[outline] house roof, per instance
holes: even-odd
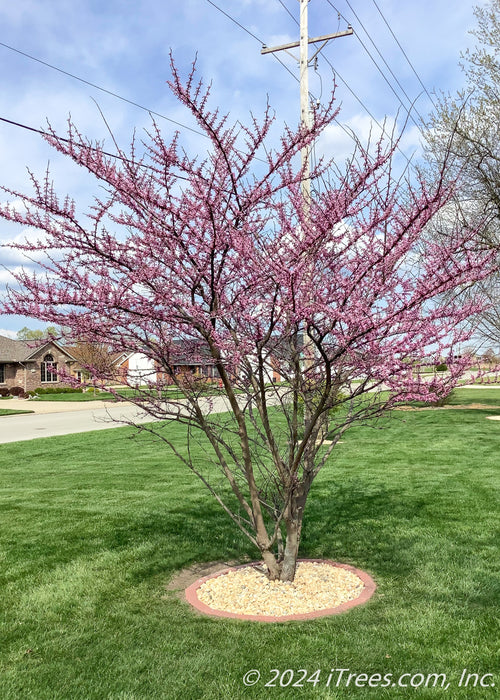
[[[40,349],[51,346],[55,346],[60,351],[67,355],[71,360],[75,359],[65,348],[54,341],[50,340],[41,345],[34,346],[27,341],[15,340],[4,336],[0,336],[0,362],[22,362],[30,360]]]
[[[14,340],[4,336],[0,336],[0,362],[21,362],[26,359],[27,355],[31,354],[32,350],[25,341]]]

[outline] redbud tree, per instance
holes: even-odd
[[[1,207],[3,218],[40,231],[39,239],[15,245],[29,256],[36,254],[37,266],[17,272],[2,307],[4,313],[21,314],[68,329],[67,342],[104,343],[115,352],[137,351],[148,357],[154,369],[131,399],[157,420],[142,427],[159,437],[194,473],[260,553],[271,579],[294,579],[306,501],[316,476],[324,468],[335,468],[335,446],[351,425],[376,418],[407,400],[437,401],[457,383],[468,359],[454,359],[454,348],[468,337],[470,326],[463,323],[481,309],[478,301],[458,295],[455,304],[448,294],[486,276],[489,268],[488,254],[477,250],[474,231],[459,228],[442,239],[426,235],[427,226],[454,194],[443,178],[430,187],[415,175],[413,184],[392,178],[395,143],[380,144],[372,156],[358,144],[352,157],[342,170],[332,162],[321,162],[310,171],[312,195],[305,207],[301,184],[305,174],[297,155],[316,140],[337,115],[333,102],[315,112],[311,127],[285,128],[278,149],[268,144],[274,118],[268,108],[260,121],[252,118],[246,127],[209,107],[209,92],[193,73],[184,82],[174,66],[170,86],[175,96],[189,110],[210,142],[206,155],[192,158],[179,147],[179,134],[167,143],[154,121],[145,141],[108,155],[101,144],[88,141],[70,122],[65,139],[48,127],[44,137],[52,147],[96,177],[100,191],[88,213],[80,215],[72,198],[58,196],[48,176],[40,182],[32,176],[33,191],[30,195],[3,188],[17,203]],[[201,383],[194,374],[176,370],[181,363],[209,368],[216,381]],[[170,420],[185,423],[187,448],[169,439]],[[449,372],[428,376],[419,372],[420,363],[445,360]],[[86,365],[93,382],[113,379],[105,364]],[[204,459],[189,449],[192,439],[202,443]]]

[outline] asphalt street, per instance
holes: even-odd
[[[0,418],[0,444],[34,439],[44,437],[58,436],[119,427],[132,423],[138,424],[155,421],[138,407],[128,403],[95,402],[35,402],[27,400],[12,400],[5,404],[6,408],[36,411],[31,413],[4,416]],[[228,410],[227,400],[221,397],[203,399],[202,411],[213,413],[220,413]],[[176,406],[177,411],[180,407],[180,401]]]
[[[29,440],[41,437],[57,436],[120,427],[131,421],[136,423],[151,422],[152,418],[146,415],[136,407],[129,404],[111,405],[105,408],[93,408],[87,404],[84,410],[63,410],[59,412],[24,414],[5,416],[0,419],[0,443],[6,443]]]

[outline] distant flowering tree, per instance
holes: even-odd
[[[105,343],[115,352],[140,351],[155,369],[145,376],[136,400],[152,417],[178,420],[188,425],[187,438],[202,440],[207,458],[204,463],[170,441],[168,423],[152,423],[143,428],[157,434],[202,481],[230,517],[258,549],[272,579],[294,580],[305,504],[314,479],[326,465],[339,439],[353,424],[381,415],[407,399],[435,401],[451,390],[469,362],[453,351],[469,334],[462,323],[481,308],[475,300],[441,303],[444,294],[488,275],[490,254],[477,252],[473,231],[459,229],[442,240],[425,236],[426,226],[453,195],[441,181],[430,190],[424,181],[413,185],[391,179],[391,165],[395,144],[379,145],[375,159],[359,146],[342,174],[332,163],[320,163],[311,173],[314,195],[305,207],[297,156],[336,117],[333,103],[315,113],[311,127],[284,131],[278,151],[266,146],[273,119],[268,109],[261,123],[229,125],[228,117],[208,108],[208,92],[192,73],[184,84],[174,66],[171,90],[196,118],[212,145],[206,158],[191,158],[178,147],[178,137],[166,144],[155,124],[143,149],[134,143],[129,153],[106,154],[101,145],[85,140],[71,123],[66,139],[49,130],[45,137],[49,144],[95,176],[105,194],[97,198],[87,218],[77,215],[75,202],[58,198],[50,181],[35,182],[32,196],[4,189],[17,200],[15,206],[3,205],[1,213],[4,218],[42,231],[41,240],[14,246],[29,253],[44,251],[38,272],[20,271],[3,304],[4,313],[18,313],[60,326],[82,342]],[[419,364],[436,362],[444,357],[449,371],[441,375],[419,374]],[[218,377],[211,392],[187,369],[190,364]],[[93,378],[105,382],[109,377],[102,363],[87,367]]]

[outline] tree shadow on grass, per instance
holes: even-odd
[[[381,486],[364,491],[359,484],[352,482],[312,495],[306,509],[303,534],[300,552],[301,557],[336,559],[358,565],[367,563],[382,574],[408,575],[416,565],[411,543],[418,537],[418,529],[413,522],[424,502],[420,500],[407,501],[402,493]],[[132,547],[147,543],[151,548],[150,556],[135,571],[135,577],[149,576],[185,567],[191,564],[223,560],[259,560],[258,552],[216,503],[208,497],[199,498],[187,504],[157,508],[112,519],[105,545],[111,549]],[[395,527],[395,519],[407,524],[406,528]]]
[[[306,508],[302,541],[302,548],[315,558],[327,557],[362,566],[367,566],[383,575],[408,576],[418,564],[418,558],[415,553],[415,544],[423,537],[421,512],[427,503],[425,498],[409,498],[408,493],[397,489],[390,489],[383,485],[363,487],[354,481],[335,485],[328,494],[323,493],[311,498]]]
[[[206,501],[201,500],[194,504],[144,512],[114,520],[105,545],[112,549],[129,548],[142,545],[147,545],[151,553],[134,567],[134,578],[148,577],[177,570],[195,563],[202,563],[223,560],[244,560],[250,557],[257,558],[257,553],[252,551],[252,546],[219,507],[207,497]]]

